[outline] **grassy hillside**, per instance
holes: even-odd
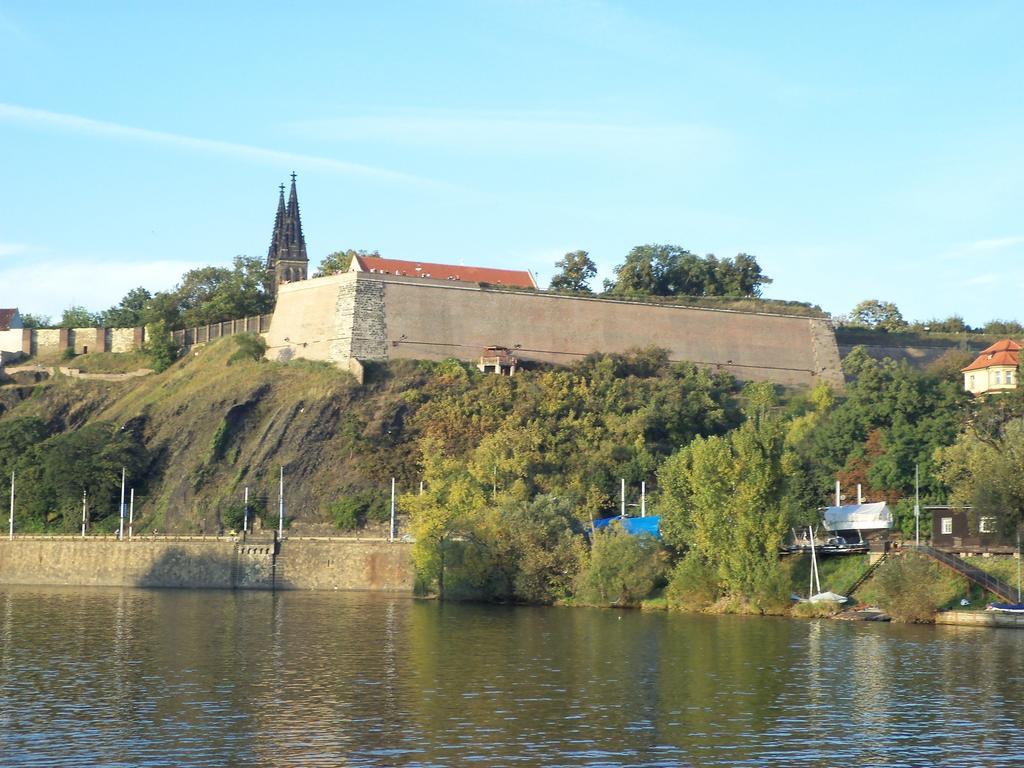
[[[392,375],[366,388],[358,388],[350,376],[328,366],[303,363],[278,364],[248,360],[227,364],[237,347],[230,338],[191,353],[162,374],[125,382],[90,382],[58,376],[38,383],[8,384],[0,389],[0,421],[33,416],[45,421],[51,433],[65,433],[99,421],[141,429],[148,456],[144,477],[135,478],[142,529],[215,531],[220,525],[222,512],[240,499],[246,484],[254,497],[270,497],[276,511],[278,466],[285,466],[288,515],[310,527],[326,519],[321,509],[330,500],[373,485],[384,486],[395,473],[407,486],[416,472],[411,446],[390,436],[388,420],[402,387]]]
[[[57,489],[41,500],[24,502],[33,510],[21,529],[76,530],[86,465],[108,476],[103,486],[93,486],[94,518],[112,526],[123,454],[138,460],[134,484],[141,530],[210,532],[233,527],[245,486],[276,522],[278,471],[284,465],[287,515],[299,533],[335,531],[335,521],[380,517],[393,476],[401,493],[418,488],[424,449],[466,459],[468,471],[480,475],[495,492],[516,488],[526,493],[557,493],[594,515],[616,506],[617,478],[650,479],[660,459],[698,434],[721,432],[737,423],[736,388],[730,377],[668,362],[664,354],[652,349],[630,356],[595,356],[569,369],[537,369],[510,378],[481,374],[466,364],[403,361],[371,366],[364,386],[330,365],[299,361],[284,363],[238,358],[238,336],[195,350],[162,373],[128,381],[100,382],[21,375],[18,382],[0,386],[0,468],[16,468],[27,484],[48,482]],[[110,455],[100,469],[79,456],[83,451]],[[135,437],[117,456],[110,452],[119,435]],[[11,432],[32,435],[19,444]]]

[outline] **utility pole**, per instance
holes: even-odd
[[[646,482],[642,480],[641,485],[641,517],[646,517]]]
[[[122,469],[122,477],[120,498],[119,521],[119,525],[118,540],[123,540],[124,536],[125,501],[125,493],[126,471],[124,467]]]
[[[245,486],[244,491],[244,500],[243,523],[243,534],[248,533],[249,505],[249,491],[248,486]]]
[[[915,464],[915,503],[914,507],[915,523],[915,546],[920,546],[920,515],[919,492],[919,465]]]
[[[9,539],[13,540],[14,536],[14,522],[15,500],[15,473],[12,469],[11,480],[10,500],[9,523]]]
[[[279,493],[279,521],[278,538],[279,540],[283,539],[284,506],[283,475],[283,465],[281,465],[280,470]]]
[[[389,541],[394,542],[396,531],[396,482],[394,476],[391,480],[391,492],[390,515],[390,530]]]
[[[134,488],[132,488],[130,492],[129,517],[128,536],[129,542],[133,537],[134,502]]]
[[[625,494],[625,482],[624,477],[621,481],[620,508],[620,516],[624,518],[626,509]]]
[[[86,534],[87,520],[87,492],[83,488],[82,505],[82,515],[81,536],[84,538]]]

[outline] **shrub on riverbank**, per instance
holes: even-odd
[[[888,559],[863,589],[863,596],[866,600],[883,608],[894,620],[910,623],[928,623],[933,621],[935,612],[958,596],[967,592],[968,584],[966,579],[943,569],[940,565],[923,556],[910,552]]]
[[[665,570],[664,551],[655,538],[648,536],[634,536],[622,530],[616,525],[607,530],[594,532],[589,560],[577,579],[576,597],[579,601],[590,605],[627,607],[636,606],[664,580]]]
[[[715,603],[721,595],[721,588],[714,568],[695,552],[690,552],[675,565],[670,575],[666,595],[669,607],[685,610],[702,610]]]

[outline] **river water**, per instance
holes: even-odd
[[[1024,746],[1016,730],[1024,700],[1024,632],[958,627],[928,627],[572,609],[454,605],[369,594],[204,592],[0,587],[0,765],[77,765],[344,765],[703,766],[726,765],[1023,765]]]

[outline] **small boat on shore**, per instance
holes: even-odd
[[[1024,603],[992,603],[985,607],[987,611],[1015,614],[1024,614]]]

